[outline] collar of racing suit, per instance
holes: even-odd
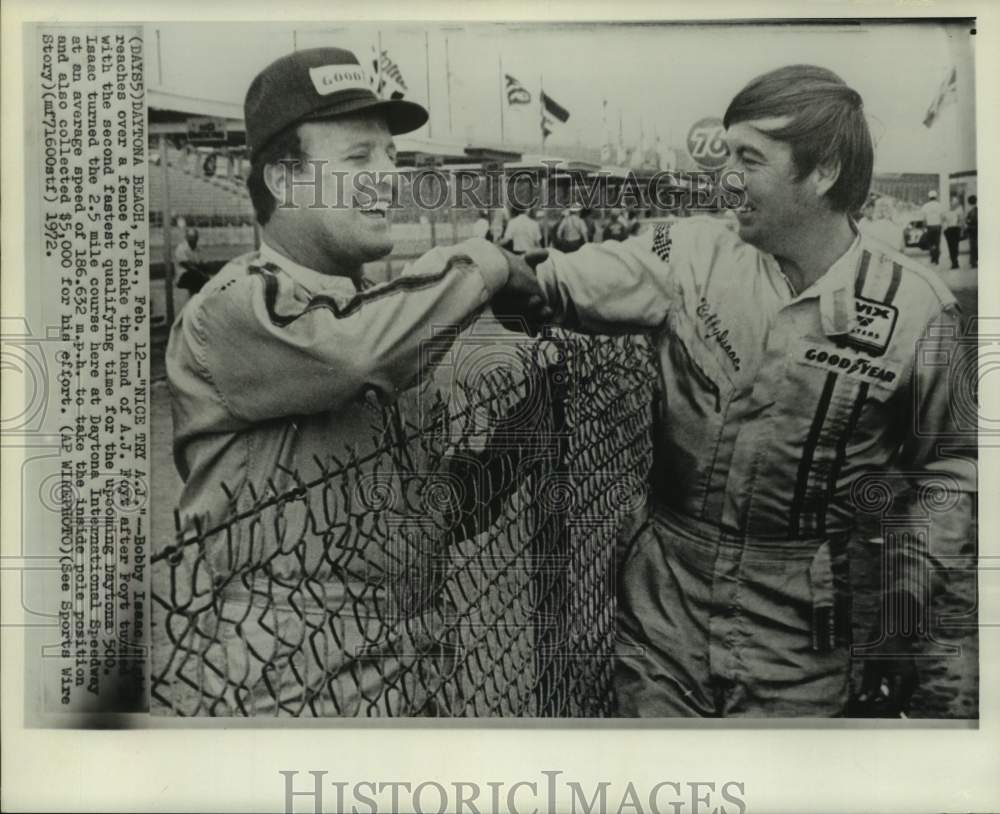
[[[346,295],[353,296],[358,289],[353,281],[348,277],[322,273],[300,264],[289,258],[262,240],[258,254],[260,264],[271,263],[279,267],[308,291],[312,293],[334,290],[342,290]]]
[[[854,293],[856,276],[862,252],[861,234],[851,223],[855,238],[852,244],[836,262],[817,280],[800,294],[794,296],[788,284],[789,299],[785,306],[809,299],[819,298],[819,307],[823,329],[827,336],[847,335],[856,325],[856,307]],[[781,272],[775,259],[774,267],[779,268],[778,273],[787,284],[787,280]]]

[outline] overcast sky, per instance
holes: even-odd
[[[607,100],[607,126],[616,140],[620,112],[626,143],[636,143],[640,129],[682,148],[690,125],[703,116],[722,115],[729,100],[752,76],[789,63],[814,63],[833,69],[862,95],[877,143],[876,170],[894,172],[958,171],[976,168],[972,151],[971,59],[973,40],[966,25],[908,24],[760,25],[460,24],[352,25],[164,23],[148,26],[150,86],[186,95],[240,104],[252,76],[270,61],[294,49],[328,44],[349,46],[368,66],[377,40],[399,66],[411,97],[430,106],[430,134],[436,139],[473,139],[490,144],[500,142],[501,68],[521,81],[536,99],[541,80],[547,93],[570,111],[571,118],[554,133],[551,141],[599,146],[606,139],[602,100]],[[923,116],[952,65],[959,65],[959,102],[930,129],[922,125]],[[508,140],[533,143],[538,139],[538,107],[504,107],[504,133]],[[159,60],[154,54],[159,30]]]

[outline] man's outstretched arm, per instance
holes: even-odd
[[[665,319],[673,293],[673,270],[669,261],[669,252],[663,249],[670,239],[668,229],[656,229],[622,242],[614,241],[585,245],[575,252],[565,253],[553,250],[542,254],[530,252],[524,256],[525,263],[537,267],[538,280],[553,312],[553,321],[570,330],[599,334],[624,334],[645,332],[659,327]]]
[[[264,268],[252,270],[247,278],[211,292],[185,314],[178,341],[189,348],[189,363],[212,387],[229,414],[238,420],[254,422],[278,417],[340,409],[370,389],[390,401],[424,375],[446,349],[447,337],[454,337],[510,282],[511,274],[505,254],[480,238],[425,254],[393,281],[355,292],[339,287],[319,292],[307,292],[283,275]]]

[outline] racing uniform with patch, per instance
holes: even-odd
[[[420,580],[433,578],[434,551],[428,551],[420,528],[414,545],[407,473],[420,483],[422,446],[405,442],[406,423],[418,420],[416,384],[507,281],[508,266],[501,252],[480,238],[425,254],[392,282],[356,288],[349,278],[325,275],[297,264],[268,247],[232,260],[190,301],[172,328],[166,360],[173,409],[175,462],[185,483],[179,509],[182,526],[200,540],[182,551],[184,579],[176,579],[174,603],[190,614],[169,624],[200,618],[198,636],[176,668],[203,696],[195,714],[389,715],[426,714],[434,678],[422,675],[426,660],[415,657],[434,648],[432,610],[418,605],[430,595]],[[274,503],[273,496],[293,494],[298,487],[302,498]],[[388,446],[399,459],[389,462],[375,451]],[[392,418],[385,427],[379,424],[383,407]]]
[[[662,399],[654,429],[654,463],[649,516],[625,556],[619,598],[619,626],[624,644],[615,668],[620,714],[628,716],[840,715],[848,695],[850,610],[846,547],[859,507],[891,488],[879,475],[894,466],[915,485],[942,490],[955,502],[945,511],[914,510],[932,526],[903,545],[886,590],[908,592],[925,601],[931,572],[969,543],[975,464],[958,453],[943,452],[936,441],[956,438],[948,390],[948,371],[960,325],[954,299],[939,279],[862,235],[812,287],[795,296],[774,258],[748,245],[716,219],[694,218],[654,228],[624,242],[590,245],[568,256],[553,251],[537,273],[563,327],[594,333],[651,332],[662,377]]]

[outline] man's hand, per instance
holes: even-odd
[[[495,317],[508,330],[523,332],[533,336],[544,322],[551,320],[554,312],[547,302],[535,275],[535,268],[548,257],[548,253],[544,250],[531,251],[521,256],[502,250],[508,262],[509,275],[507,284],[494,296],[491,304]]]
[[[915,658],[912,653],[912,644],[897,637],[886,643],[885,656],[866,657],[860,691],[851,700],[847,712],[847,717],[876,718],[893,718],[906,717],[909,711],[911,698],[918,684],[918,675]]]

